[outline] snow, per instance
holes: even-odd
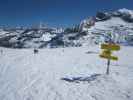
[[[0,100],[133,100],[133,89],[132,85],[133,81],[133,66],[132,62],[133,54],[132,56],[133,47],[127,47],[123,46],[119,52],[114,52],[114,55],[117,55],[119,57],[119,61],[115,62],[111,61],[111,69],[109,77],[104,74],[106,70],[106,60],[102,59],[98,56],[100,51],[99,46],[94,46],[92,47],[88,47],[68,48],[46,49],[40,49],[38,54],[34,54],[32,49],[14,49],[0,48],[0,86]],[[98,78],[90,82],[79,82],[79,83],[63,81],[61,78],[84,77],[83,78],[90,76],[94,74],[102,74]]]
[[[43,34],[42,39],[44,41],[49,41],[54,37],[57,35],[51,35],[50,33],[46,32],[47,33]]]
[[[132,29],[133,23],[129,23],[118,17],[111,17],[109,20],[101,21],[96,22],[94,26],[92,26],[89,28],[83,27],[83,30],[88,32],[88,35],[84,37],[87,38],[88,38],[89,41],[89,39],[92,40],[92,42],[101,43],[105,42],[108,38],[107,39],[108,33],[110,33],[111,31],[112,35],[112,39],[115,41],[113,42],[120,43],[123,45],[127,44],[130,45],[130,40],[129,42],[127,38],[130,37],[127,35],[132,34],[133,34],[133,30]],[[88,41],[84,40],[83,41],[88,43]],[[91,39],[92,38],[94,39]]]
[[[133,10],[128,10],[130,9],[122,8],[124,9],[120,9],[117,11],[123,14],[127,14],[131,15],[132,19],[133,17]]]
[[[120,18],[114,17],[113,17],[109,20],[101,22],[97,22],[94,27],[92,27],[89,29],[87,30],[92,30],[96,29],[103,30],[107,30],[108,31],[113,29],[111,29],[111,25],[114,26],[118,26],[122,25],[130,27],[131,26],[133,25],[124,21]],[[117,23],[116,24],[116,22],[117,22]]]

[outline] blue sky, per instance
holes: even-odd
[[[114,10],[118,9],[123,8],[133,9],[132,3],[133,5],[133,0],[0,0],[0,25],[13,26],[21,25],[26,26],[30,26],[30,25],[39,23],[41,21],[45,23],[50,26],[52,26],[61,27],[59,26],[67,27],[78,23],[85,18],[89,17],[87,16],[92,16],[96,14],[97,11],[104,10]]]

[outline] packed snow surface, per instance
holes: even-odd
[[[94,46],[92,47],[66,48],[50,49],[42,49],[36,54],[34,54],[33,49],[12,49],[0,48],[0,100],[133,100],[133,85],[132,87],[133,79],[133,57],[132,50],[133,52],[133,47],[127,47],[123,46],[119,52],[114,52],[114,55],[117,55],[119,57],[119,61],[112,61],[110,68],[110,76],[105,75],[106,69],[106,60],[102,59],[98,56],[100,51],[99,46]],[[92,81],[86,81],[70,82],[60,79],[65,78],[80,77],[85,78],[95,74],[102,74],[96,78]]]

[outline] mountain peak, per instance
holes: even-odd
[[[128,12],[129,13],[133,13],[133,10],[130,10],[126,8],[122,8],[122,9],[117,10],[122,13],[127,13]]]

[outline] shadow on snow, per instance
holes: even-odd
[[[68,82],[73,82],[77,83],[84,82],[88,82],[88,83],[95,80],[100,76],[102,75],[100,74],[94,74],[88,77],[76,77],[66,78],[62,78],[60,79]]]

